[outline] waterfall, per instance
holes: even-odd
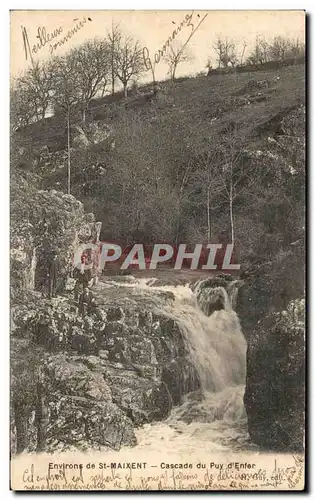
[[[162,439],[165,447],[165,439],[168,439],[170,450],[175,446],[186,454],[187,450],[204,449],[215,450],[242,449],[250,446],[248,437],[243,399],[246,370],[246,342],[241,330],[239,319],[232,307],[236,301],[237,287],[231,282],[228,293],[223,287],[207,288],[202,300],[198,293],[198,287],[193,290],[188,286],[154,286],[154,279],[150,281],[143,279],[127,285],[133,287],[137,286],[151,296],[162,290],[173,293],[175,300],[166,304],[160,302],[157,295],[154,302],[157,310],[175,320],[179,325],[184,337],[193,363],[197,369],[201,383],[201,390],[187,395],[180,406],[174,408],[166,421],[147,425],[137,431],[138,447],[159,450]],[[218,306],[210,316],[206,315],[211,309],[206,299],[210,299],[210,303]]]
[[[178,296],[178,290],[173,290],[175,297],[174,305],[168,310],[168,314],[175,318],[179,325],[187,342],[192,360],[198,371],[204,392],[219,392],[226,388],[245,383],[246,343],[242,333],[237,315],[232,309],[227,292],[221,287],[210,289],[212,302],[213,303],[223,300],[224,308],[215,311],[209,316],[205,315],[204,308],[208,311],[206,299],[197,305],[196,295],[192,294],[185,300],[182,293]]]

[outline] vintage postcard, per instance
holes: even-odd
[[[10,134],[11,140],[11,333],[10,378],[11,490],[121,490],[303,490],[305,486],[305,291],[304,274],[305,212],[305,11],[150,11],[16,10],[11,12]]]

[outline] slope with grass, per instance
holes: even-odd
[[[292,441],[295,451],[302,447],[304,382],[303,361],[304,332],[300,318],[295,318],[294,304],[302,304],[304,284],[303,268],[304,226],[304,185],[305,113],[304,66],[300,65],[263,72],[206,76],[161,83],[155,97],[147,86],[125,100],[120,96],[93,102],[85,125],[73,115],[71,131],[71,192],[102,225],[101,238],[116,239],[126,243],[139,242],[151,244],[155,242],[186,243],[216,242],[217,235],[225,230],[231,236],[231,218],[234,226],[235,243],[239,249],[244,286],[240,290],[238,312],[248,344],[246,394],[245,401],[251,438],[262,447],[288,450]],[[67,133],[65,120],[58,114],[15,132],[12,138],[12,226],[16,245],[15,260],[24,255],[24,264],[30,267],[30,272],[20,275],[21,262],[17,262],[16,269],[21,279],[14,301],[21,297],[20,287],[28,287],[27,301],[38,301],[34,276],[34,245],[40,248],[42,244],[41,228],[56,227],[53,206],[46,207],[46,220],[41,220],[40,210],[36,214],[31,200],[60,198],[65,207],[57,221],[65,227],[65,238],[58,242],[62,250],[72,238],[72,226],[85,217],[83,211],[67,213]],[[276,383],[270,391],[270,377],[261,377],[261,372],[268,369]],[[230,179],[234,188],[232,209],[227,196]],[[275,401],[282,400],[276,415],[270,397]],[[226,174],[230,165],[234,170],[231,178]],[[20,432],[24,435],[23,427],[25,420],[22,414]],[[80,376],[85,377],[86,369],[81,366]],[[20,227],[24,230],[21,239],[17,233]],[[75,206],[76,200],[70,196],[71,205]],[[267,350],[265,338],[271,339]],[[131,431],[127,441],[134,440]],[[264,407],[263,419],[258,417]]]

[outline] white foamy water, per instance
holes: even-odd
[[[203,402],[191,404],[188,400],[180,406],[174,408],[167,420],[151,424],[147,424],[136,430],[138,444],[135,448],[143,451],[162,452],[166,455],[175,451],[178,455],[188,457],[190,453],[195,456],[204,452],[219,452],[250,449],[251,447],[247,430],[243,401],[244,385],[228,388],[218,393],[205,393]],[[188,423],[182,419],[188,417],[193,420]]]
[[[135,449],[167,453],[176,450],[179,454],[195,453],[201,451],[222,451],[246,449],[250,447],[243,401],[246,367],[246,344],[237,315],[233,310],[227,296],[224,310],[216,311],[209,317],[205,316],[197,304],[196,295],[188,286],[154,286],[155,278],[150,278],[121,283],[117,286],[132,288],[134,293],[152,297],[157,311],[177,321],[182,331],[193,363],[196,367],[201,381],[201,390],[187,395],[180,406],[174,407],[168,418],[162,422],[147,424],[136,431],[138,443]],[[174,293],[175,300],[166,302],[158,295],[161,291]]]

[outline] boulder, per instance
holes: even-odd
[[[264,449],[286,452],[303,452],[305,421],[304,415],[305,403],[305,386],[304,311],[305,303],[304,299],[297,299],[290,302],[285,310],[276,313],[272,313],[259,321],[256,328],[248,340],[246,389],[244,397],[244,401],[247,414],[249,434],[253,442]]]
[[[243,285],[239,290],[236,308],[248,346],[247,353],[246,370],[247,374],[244,401],[248,419],[248,430],[253,442],[266,449],[281,451],[302,451],[303,445],[305,395],[304,380],[305,376],[304,369],[305,356],[304,347],[304,270],[300,268],[305,256],[303,244],[291,246],[290,250],[278,253],[272,261],[259,264],[253,264],[243,270],[241,275]]]
[[[171,361],[163,367],[162,375],[162,379],[165,384],[166,385],[171,396],[173,405],[179,405],[183,400],[184,395],[194,391],[201,386],[199,376],[196,368],[187,357],[181,357]]]
[[[106,383],[101,373],[92,371],[83,364],[77,361],[67,360],[64,354],[49,357],[45,365],[45,374],[48,380],[53,382],[61,393],[65,395],[74,395],[78,397],[83,397],[99,401],[111,401],[111,392],[109,387]]]
[[[301,263],[305,261],[304,247],[300,245],[291,247],[290,251],[282,252],[272,261],[261,264],[254,264],[244,269],[241,274],[242,281],[238,293],[236,307],[236,311],[240,319],[242,330],[248,340],[260,320],[271,313],[285,310],[289,302],[303,296],[305,285],[304,271],[301,267]]]
[[[114,449],[135,443],[133,427],[166,418],[174,405],[180,404],[184,395],[199,388],[200,383],[196,370],[192,365],[182,332],[174,320],[151,310],[151,305],[145,301],[141,306],[129,303],[116,306],[110,296],[110,289],[106,289],[108,299],[101,290],[95,290],[96,301],[100,303],[93,311],[83,318],[78,315],[71,294],[51,300],[38,296],[35,301],[31,299],[35,292],[29,292],[28,307],[24,303],[15,306],[13,311],[14,337],[21,342],[28,341],[39,347],[45,354],[38,359],[39,370],[44,378],[41,400],[42,428],[46,430],[46,437],[40,447],[51,452],[69,449],[85,450],[106,447]],[[28,436],[35,436],[35,441],[28,438],[27,449],[38,449],[36,422],[29,426]],[[28,404],[28,416],[36,410],[38,403],[36,398]],[[167,295],[164,300],[169,301]],[[18,391],[25,392],[25,388]],[[12,427],[14,433],[14,421]]]
[[[81,127],[77,125],[73,128],[72,133],[72,144],[74,148],[83,149],[87,148],[90,144],[90,143],[85,133]]]
[[[207,279],[198,281],[192,285],[192,289],[196,292],[197,300],[198,305],[205,315],[210,316],[216,311],[229,308],[230,306],[234,307],[235,305],[238,292],[238,289],[242,283],[238,280],[236,280],[230,275],[222,273]]]
[[[131,421],[116,405],[111,402],[107,402],[76,396],[65,396],[55,392],[48,403],[50,415],[49,418],[49,425],[47,431],[47,444],[46,449],[49,451],[65,451],[71,449],[79,449],[83,451],[99,449],[111,449],[118,450],[123,446],[131,446],[136,444],[136,440]]]
[[[74,251],[79,244],[99,237],[101,226],[91,215],[84,212],[83,204],[70,195],[54,190],[33,190],[19,181],[19,198],[11,203],[11,266],[12,272],[11,287],[13,296],[22,290],[38,290],[44,292],[48,292],[47,273],[47,267],[52,251],[56,251],[58,264],[58,291],[61,292],[65,289],[71,269]]]

